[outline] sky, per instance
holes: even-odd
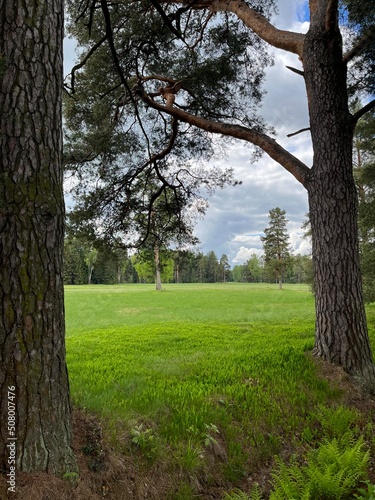
[[[262,255],[261,236],[269,221],[268,214],[272,208],[279,207],[286,211],[286,217],[289,221],[287,226],[293,253],[306,254],[310,252],[309,242],[303,238],[302,224],[308,211],[307,194],[302,185],[290,174],[265,154],[255,163],[250,162],[251,146],[238,141],[229,146],[225,158],[214,162],[218,167],[233,167],[236,179],[242,181],[242,184],[217,191],[214,195],[208,198],[209,207],[203,220],[198,221],[195,232],[200,241],[197,248],[205,253],[213,250],[219,258],[226,253],[232,266],[243,263],[253,254]],[[308,126],[308,117],[306,95],[303,78],[287,69],[287,65],[301,69],[301,64],[296,55],[279,50],[274,50],[275,58],[274,65],[268,69],[265,87],[267,93],[264,99],[261,114],[269,125],[273,126],[277,133],[277,141],[310,167],[312,162],[312,152],[309,132],[305,132],[290,138],[285,136]],[[302,0],[278,0],[279,14],[272,20],[277,28],[306,33],[308,28],[306,2]],[[64,46],[64,70],[67,75],[75,60],[74,41],[66,38]]]

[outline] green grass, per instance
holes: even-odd
[[[67,334],[76,334],[81,329],[85,331],[91,329],[173,322],[194,323],[220,323],[284,322],[296,319],[313,321],[313,299],[304,285],[284,285],[284,290],[279,291],[277,286],[265,284],[204,284],[166,285],[162,292],[156,294],[154,285],[66,286]]]
[[[280,292],[274,285],[228,284],[198,285],[166,285],[164,291],[158,292],[148,285],[94,286],[66,287],[67,355],[72,397],[74,404],[98,415],[106,424],[107,437],[111,435],[118,451],[150,465],[160,461],[169,470],[178,469],[180,475],[203,477],[207,485],[219,482],[227,487],[235,485],[286,448],[297,449],[312,445],[319,438],[319,429],[323,429],[321,415],[330,406],[340,401],[340,393],[318,375],[316,366],[306,352],[313,347],[314,324],[313,298],[305,286],[290,285]],[[369,307],[370,331],[374,334],[374,307]]]

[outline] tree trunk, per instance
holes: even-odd
[[[156,290],[160,291],[162,288],[161,277],[160,262],[159,247],[156,245],[155,244],[154,251],[155,258],[156,278]]]
[[[12,0],[0,0],[1,85],[0,102],[0,350],[1,425],[0,440],[1,470],[8,471],[9,445],[13,437],[8,428],[8,387],[15,387],[15,447],[16,469],[24,471],[51,471],[59,474],[76,469],[76,461],[71,448],[71,415],[68,380],[65,357],[62,257],[63,248],[64,208],[62,188],[62,120],[61,116],[62,70],[63,4],[61,0],[24,0],[20,2]]]
[[[348,109],[346,89],[346,68],[342,61],[341,37],[336,25],[331,25],[325,8],[312,13],[310,29],[305,38],[303,62],[309,105],[310,122],[314,153],[313,167],[306,183],[309,196],[309,205],[312,233],[316,307],[316,335],[314,353],[327,361],[340,365],[366,389],[373,392],[375,388],[375,373],[368,336],[360,274],[357,217],[357,194],[353,177],[352,150],[353,123]],[[319,2],[319,6],[324,6],[325,2]]]
[[[92,285],[91,284],[92,275],[94,267],[90,265],[88,267],[88,285]]]

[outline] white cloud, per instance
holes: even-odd
[[[296,254],[307,255],[311,254],[311,244],[309,240],[305,238],[304,237],[303,233],[291,232],[289,235],[290,242],[293,254],[296,255]]]
[[[254,254],[260,257],[263,253],[262,249],[256,248],[248,248],[243,246],[242,245],[232,260],[233,264],[242,264],[251,258]]]

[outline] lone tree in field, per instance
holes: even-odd
[[[357,216],[357,194],[353,177],[352,150],[353,133],[360,118],[375,105],[374,100],[352,115],[349,110],[348,88],[353,94],[357,87],[347,72],[367,52],[373,65],[374,17],[374,1],[348,2],[349,18],[355,19],[358,38],[344,53],[339,21],[349,19],[339,14],[344,5],[337,0],[309,0],[310,26],[306,34],[280,30],[270,22],[274,1],[252,0],[200,0],[191,2],[155,0],[140,2],[99,2],[81,2],[70,0],[71,31],[77,38],[83,50],[81,62],[73,69],[69,91],[75,99],[76,117],[68,126],[75,125],[75,140],[83,159],[95,154],[94,112],[106,105],[110,137],[122,126],[138,149],[147,153],[151,165],[158,149],[173,151],[196,157],[208,151],[214,134],[251,143],[269,155],[307,189],[311,222],[316,300],[316,330],[314,355],[341,366],[369,391],[375,391],[375,372],[367,330],[359,262]],[[263,71],[268,62],[267,45],[294,54],[299,68],[291,68],[305,82],[310,122],[307,129],[311,135],[314,156],[311,168],[278,144],[257,113],[262,95]],[[362,72],[360,90],[374,93],[374,74]]]
[[[24,471],[48,471],[60,474],[76,470],[76,461],[71,448],[71,421],[68,380],[65,358],[62,258],[64,223],[64,208],[62,188],[62,118],[61,114],[62,72],[63,2],[59,0],[25,0],[21,2],[0,0],[0,84],[0,355],[1,419],[0,440],[1,472],[9,471],[9,438],[16,437],[16,469]],[[16,433],[12,436],[8,433],[7,405],[10,386],[15,393]]]
[[[266,269],[270,275],[273,275],[279,283],[279,289],[282,289],[282,282],[285,271],[288,264],[288,260],[290,256],[289,249],[289,236],[287,232],[287,223],[288,221],[285,216],[285,210],[280,210],[279,206],[269,211],[269,226],[264,230],[265,236],[261,238],[265,256],[265,263]]]

